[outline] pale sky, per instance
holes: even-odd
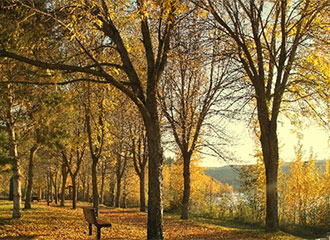
[[[255,162],[255,158],[253,156],[255,153],[255,141],[246,123],[236,122],[228,126],[233,135],[239,136],[240,139],[236,138],[237,145],[229,148],[236,156],[240,160],[243,162],[233,163],[234,164],[251,163]],[[312,149],[318,160],[328,159],[330,156],[330,151],[328,141],[329,136],[326,131],[315,125],[304,129],[301,132],[303,136],[302,142],[305,153],[305,160],[308,160],[310,149]],[[286,162],[295,160],[295,147],[298,143],[297,134],[291,131],[295,128],[287,121],[287,122],[278,125],[278,133],[280,145],[283,145],[280,151],[280,157]],[[213,167],[220,167],[228,164],[215,158],[205,157],[202,166]]]

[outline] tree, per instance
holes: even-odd
[[[328,1],[312,1],[308,0],[290,1],[283,0],[269,1],[247,1],[243,0],[235,1],[222,0],[218,1],[207,0],[196,3],[203,8],[207,9],[217,25],[217,29],[226,34],[231,40],[229,44],[233,51],[233,56],[238,63],[242,65],[245,77],[252,85],[254,90],[258,120],[261,134],[260,138],[266,174],[266,231],[275,231],[279,230],[278,207],[278,198],[277,181],[279,157],[277,130],[277,122],[283,100],[285,96],[285,92],[292,78],[292,73],[297,70],[295,64],[299,58],[303,57],[307,47],[304,43],[311,42],[308,34],[313,26],[318,23],[317,16],[327,9]]]
[[[127,98],[119,99],[118,97],[117,102],[117,106],[112,113],[109,119],[109,125],[111,125],[110,133],[112,137],[113,141],[111,145],[111,153],[115,160],[114,173],[116,177],[116,188],[115,201],[114,203],[115,207],[121,207],[120,203],[122,194],[122,182],[125,172],[127,169],[128,159],[130,154],[129,143],[128,136],[129,138],[129,131],[128,127],[129,125],[129,121],[134,121],[130,119],[132,115],[130,109],[127,104]]]
[[[140,209],[141,213],[146,211],[145,190],[145,175],[147,160],[148,160],[147,155],[148,154],[147,139],[145,131],[145,128],[138,122],[134,126],[130,126],[131,146],[133,162],[135,171],[139,178],[140,184]]]
[[[61,92],[55,91],[53,87],[45,86],[44,87],[40,86],[39,87],[35,86],[35,88],[30,88],[30,93],[28,99],[26,99],[25,104],[26,113],[27,117],[25,123],[27,125],[32,125],[30,130],[28,131],[30,136],[29,140],[32,144],[29,151],[28,181],[26,193],[25,209],[31,209],[31,201],[33,185],[34,169],[34,160],[35,156],[42,145],[47,146],[51,146],[54,142],[59,141],[59,138],[64,137],[59,130],[55,130],[61,125],[57,123],[61,107],[63,107],[59,101],[63,100]],[[65,139],[60,139],[63,141]]]
[[[25,63],[46,69],[59,71],[70,74],[73,80],[81,82],[82,78],[75,78],[75,73],[79,72],[84,74],[84,80],[111,84],[127,95],[137,106],[142,116],[147,130],[149,151],[149,161],[148,238],[155,239],[163,239],[161,190],[162,186],[162,172],[163,156],[161,142],[157,98],[157,92],[158,84],[166,63],[171,34],[175,20],[175,14],[181,10],[182,2],[173,0],[155,2],[138,0],[125,4],[113,4],[102,0],[97,2],[79,1],[55,1],[47,5],[46,10],[38,11],[48,18],[52,24],[49,34],[59,42],[63,44],[61,48],[62,52],[58,55],[61,60],[57,61],[49,57],[43,58],[38,56],[30,58],[23,54],[15,52],[4,43],[0,52],[0,58],[12,58]],[[35,5],[13,0],[11,2],[24,9],[34,10]],[[132,52],[132,47],[139,48],[139,51]],[[122,72],[120,79],[116,72]],[[12,41],[16,41],[13,36],[9,36]],[[137,57],[133,55],[137,53],[142,53]],[[139,69],[143,70],[141,75]],[[39,50],[35,48],[31,50]]]
[[[61,151],[63,161],[65,164],[71,177],[72,189],[72,209],[76,209],[77,195],[77,178],[83,159],[86,148],[86,142],[82,141],[80,145],[73,146],[69,149],[69,153],[68,154],[66,149]],[[79,138],[79,133],[76,139],[78,140],[82,140],[80,139]],[[63,172],[66,169],[62,169]]]
[[[105,119],[105,105],[104,103],[106,94],[105,89],[97,89],[101,91],[99,93],[93,92],[92,93],[90,84],[88,84],[87,89],[87,102],[84,107],[85,107],[85,117],[87,132],[89,147],[89,151],[91,155],[92,163],[92,179],[93,201],[93,205],[96,210],[97,215],[98,214],[99,202],[99,197],[97,175],[97,167],[104,147],[106,131],[105,130],[104,117]],[[96,103],[96,108],[93,108],[93,98]]]
[[[304,161],[304,155],[303,146],[300,141],[296,147],[296,160],[290,163],[290,171],[285,181],[286,186],[283,190],[282,194],[284,199],[283,208],[283,212],[289,212],[292,214],[286,214],[286,221],[294,224],[298,224],[304,226],[313,222],[315,223],[318,214],[316,209],[320,206],[321,196],[321,188],[322,184],[321,179],[321,173],[320,169],[316,168],[315,161],[315,157],[312,151],[311,152],[308,161]]]
[[[161,88],[160,99],[163,112],[167,120],[180,153],[183,159],[183,171],[184,185],[182,203],[181,219],[188,219],[191,187],[191,177],[190,168],[192,155],[197,151],[201,150],[203,131],[206,132],[207,120],[214,116],[212,110],[217,104],[217,111],[218,115],[223,114],[225,108],[227,112],[231,103],[228,96],[233,95],[231,99],[234,99],[233,81],[234,75],[233,70],[230,66],[230,59],[225,57],[221,52],[217,51],[219,47],[216,41],[205,42],[204,35],[207,24],[197,17],[195,13],[178,23],[173,36],[173,49],[175,49],[169,58],[169,64],[165,71],[161,84]]]
[[[9,83],[8,88],[7,99],[7,107],[6,105],[7,113],[6,122],[9,139],[10,149],[10,155],[13,172],[12,183],[13,205],[13,218],[21,218],[21,213],[20,209],[21,207],[21,181],[20,183],[21,173],[20,160],[18,150],[18,146],[16,132],[16,119],[14,109],[15,104],[13,88]]]

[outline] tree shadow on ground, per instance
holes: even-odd
[[[195,219],[199,222],[216,225],[219,226],[223,227],[240,229],[245,230],[262,230],[265,228],[259,223],[246,223],[238,221],[222,219],[203,218],[197,217],[196,217]]]
[[[0,226],[8,224],[9,222],[13,220],[13,218],[9,217],[7,218],[0,218]]]
[[[0,240],[27,240],[38,239],[36,238],[40,237],[40,235],[23,235],[19,236],[11,236],[13,237],[8,236],[4,237],[0,237]]]

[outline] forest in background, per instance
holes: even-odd
[[[23,198],[25,209],[31,209],[31,202],[35,196],[64,205],[67,198],[72,198],[72,208],[76,209],[78,200],[91,201],[97,212],[101,202],[116,207],[137,206],[148,213],[147,233],[149,239],[163,239],[163,209],[179,211],[183,220],[189,219],[189,214],[226,215],[252,222],[263,222],[266,231],[277,231],[282,224],[306,225],[325,229],[329,224],[323,216],[329,212],[329,190],[324,184],[328,176],[328,163],[322,173],[312,163],[301,164],[302,149],[297,146],[295,165],[290,163],[290,173],[284,180],[281,170],[280,146],[277,134],[277,126],[282,117],[287,117],[299,132],[308,118],[327,129],[329,120],[329,42],[329,1],[301,0],[297,1],[239,0],[234,2],[225,0],[189,1],[164,0],[156,1],[142,0],[117,2],[108,0],[92,1],[5,0],[0,3],[0,92],[0,134],[1,178],[10,186],[10,196],[13,201],[12,218],[21,218]],[[236,158],[225,148],[236,141],[226,130],[226,122],[232,119],[245,120],[254,133],[259,144],[255,154],[260,164],[247,167],[239,177],[245,180],[241,187],[247,199],[241,198],[237,208],[231,185],[218,182],[205,174],[199,163],[206,153],[231,162]],[[175,158],[165,158],[163,148],[175,152]],[[283,218],[283,211],[292,211],[293,218]],[[282,184],[295,187],[284,193]],[[320,186],[309,193],[307,186]],[[285,208],[281,201],[293,203]],[[4,194],[8,191],[8,186],[2,186]],[[260,199],[257,205],[252,199]]]

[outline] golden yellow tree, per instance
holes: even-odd
[[[27,23],[34,19],[39,18],[44,26],[48,28],[47,37],[54,43],[59,43],[60,51],[56,54],[47,54],[54,46],[50,44],[49,48],[40,49],[37,42],[24,53],[19,53],[9,46],[8,42],[16,42],[20,40],[15,36],[10,34],[5,39],[1,39],[0,57],[15,59],[37,67],[47,69],[51,72],[61,72],[67,75],[67,81],[57,84],[66,84],[70,82],[85,81],[95,82],[112,85],[128,96],[137,107],[144,121],[148,138],[149,154],[149,169],[148,230],[148,239],[163,239],[162,182],[163,152],[161,141],[160,122],[158,112],[157,92],[159,81],[165,67],[170,47],[171,36],[176,16],[182,12],[184,1],[168,0],[153,1],[149,0],[121,1],[85,1],[81,0],[53,1],[45,7],[40,7],[37,0],[27,1],[7,0],[1,6],[11,9],[11,12],[4,11],[5,17],[15,22],[19,18]],[[21,18],[9,13],[19,13],[23,9],[29,11],[31,18]],[[37,29],[32,27],[24,33],[32,32]]]

